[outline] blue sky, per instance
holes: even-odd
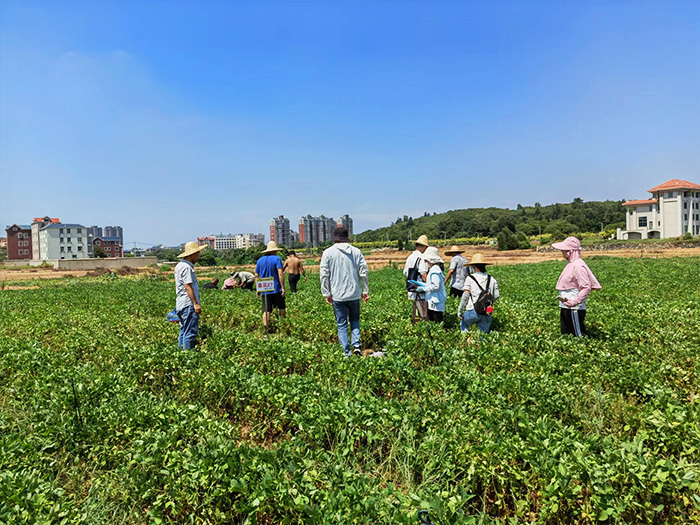
[[[283,213],[295,225],[300,214],[352,215],[356,232],[389,224],[395,217],[461,208],[591,200],[645,198],[647,189],[673,177],[700,183],[700,2],[566,1],[420,2],[398,1],[269,2],[181,1],[2,1],[0,9],[0,225],[31,222],[31,217],[49,215],[88,225],[122,224],[126,242],[175,244],[211,233],[268,232],[269,218]]]

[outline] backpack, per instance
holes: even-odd
[[[408,272],[407,280],[406,285],[406,290],[409,292],[415,292],[417,287],[414,283],[407,282],[411,280],[418,281],[420,277],[419,266],[422,259],[418,258],[415,263],[414,267],[410,268]]]
[[[492,308],[494,300],[493,296],[489,290],[491,275],[488,276],[485,289],[480,285],[474,275],[470,274],[469,276],[477,285],[481,291],[476,301],[474,301],[474,310],[481,315],[491,315],[493,308]]]

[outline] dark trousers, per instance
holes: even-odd
[[[575,310],[564,308],[560,308],[560,321],[561,333],[564,335],[573,335],[579,337],[585,335],[585,320],[586,310]]]
[[[289,274],[288,278],[289,282],[290,291],[293,293],[297,293],[297,283],[299,282],[301,275],[299,274]]]
[[[430,310],[429,308],[428,313],[428,317],[431,322],[436,322],[440,323],[443,322],[444,318],[444,312],[440,311]]]

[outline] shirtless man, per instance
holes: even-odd
[[[284,264],[283,271],[289,271],[289,286],[291,292],[296,293],[297,289],[297,284],[300,279],[300,273],[304,278],[305,283],[307,279],[302,260],[296,255],[295,251],[290,251]]]

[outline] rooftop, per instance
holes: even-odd
[[[55,223],[51,223],[42,227],[41,229],[54,228],[85,228],[83,225],[79,224],[71,224]]]
[[[623,206],[632,206],[650,204],[656,204],[658,201],[658,199],[643,199],[641,200],[633,200],[622,203]]]
[[[700,185],[683,180],[679,179],[672,179],[664,183],[648,190],[648,192],[653,193],[664,191],[685,190],[700,190]]]

